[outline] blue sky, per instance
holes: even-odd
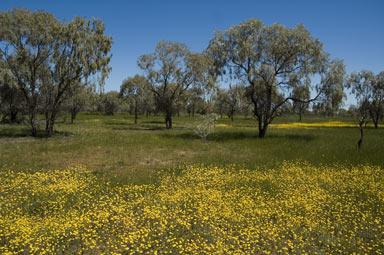
[[[100,18],[107,24],[106,34],[112,36],[114,41],[112,50],[113,56],[111,61],[112,71],[106,81],[105,90],[118,90],[123,79],[141,72],[136,65],[139,55],[151,53],[159,41],[164,40],[176,41],[184,43],[193,51],[199,52],[204,50],[216,30],[226,30],[231,26],[252,18],[261,19],[267,26],[276,22],[292,28],[302,22],[315,38],[319,38],[324,45],[324,49],[331,54],[332,58],[343,59],[349,73],[366,69],[377,73],[384,70],[384,0],[359,1],[351,0],[316,1],[302,0],[248,1],[244,0],[228,1],[205,0],[183,1],[159,0],[123,1],[111,0],[107,1],[67,0],[63,1],[55,0],[2,0],[0,10],[4,11],[17,7],[21,7],[35,10],[39,9],[53,13],[57,18],[69,20],[77,16],[89,18],[96,17]],[[347,104],[354,101],[349,99]]]

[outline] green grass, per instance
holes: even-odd
[[[158,170],[176,167],[186,164],[225,165],[232,164],[249,169],[261,167],[266,169],[280,165],[282,161],[307,161],[314,165],[339,163],[347,165],[369,164],[383,166],[384,144],[384,129],[367,128],[363,148],[358,152],[356,143],[359,137],[359,130],[355,128],[321,128],[307,129],[295,128],[289,129],[269,128],[266,139],[257,138],[256,120],[251,118],[236,117],[234,123],[225,117],[220,119],[218,123],[231,125],[227,127],[217,127],[216,132],[208,137],[210,147],[206,148],[199,138],[193,134],[194,123],[199,120],[198,116],[191,118],[184,116],[174,118],[174,130],[164,130],[163,116],[140,117],[137,125],[133,125],[133,117],[123,113],[111,116],[84,113],[79,115],[74,125],[58,120],[56,128],[57,133],[51,138],[34,138],[29,135],[29,127],[20,125],[0,125],[0,167],[24,171],[29,170],[36,171],[42,169],[61,169],[71,166],[82,165],[111,180],[125,184],[155,183],[158,178]],[[305,116],[302,122],[314,122],[335,121],[354,122],[351,118],[328,118]],[[297,121],[297,116],[284,116],[274,121],[274,123],[287,123]]]

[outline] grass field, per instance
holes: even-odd
[[[359,131],[351,118],[333,118],[304,117],[303,124],[296,124],[297,116],[281,117],[274,122],[264,139],[258,139],[255,119],[238,117],[232,122],[226,118],[219,119],[215,133],[208,137],[208,147],[192,132],[198,117],[174,117],[174,130],[165,130],[162,116],[141,117],[137,125],[133,125],[133,117],[126,114],[111,116],[82,113],[74,125],[58,120],[57,133],[51,138],[34,138],[30,136],[28,127],[0,124],[0,215],[0,254],[71,254],[76,253],[89,254],[154,253],[221,254],[283,254],[287,253],[296,254],[382,254],[384,247],[384,129],[367,127],[363,149],[357,150]]]
[[[215,133],[208,137],[209,145],[208,150],[201,140],[193,134],[194,123],[200,118],[175,117],[173,130],[164,130],[163,117],[140,117],[138,125],[134,125],[132,117],[126,114],[111,116],[83,114],[78,117],[75,124],[58,123],[57,128],[58,134],[51,138],[34,138],[26,136],[29,132],[28,127],[5,125],[0,125],[0,162],[2,168],[9,167],[20,170],[60,169],[81,164],[98,173],[125,183],[154,183],[157,169],[165,169],[183,164],[213,164],[222,166],[233,164],[250,169],[261,167],[267,168],[279,165],[284,160],[294,161],[303,160],[316,165],[339,163],[354,165],[362,164],[383,165],[384,145],[384,129],[367,128],[363,151],[358,152],[356,143],[359,137],[359,129],[352,127],[280,128],[271,126],[265,139],[258,139],[255,119],[236,118],[233,123],[226,118],[220,119]],[[339,119],[312,118],[305,118],[303,122],[318,123],[341,120]],[[276,123],[291,123],[297,120],[296,116],[277,119]],[[353,124],[352,120],[346,119],[341,121]]]

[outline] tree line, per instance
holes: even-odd
[[[85,110],[113,114],[120,109],[134,114],[136,124],[139,114],[164,114],[165,127],[171,129],[173,116],[184,112],[190,115],[215,112],[233,119],[235,114],[256,117],[259,137],[265,137],[269,125],[277,116],[289,112],[295,112],[301,117],[311,106],[312,112],[330,115],[340,112],[347,88],[358,102],[354,110],[358,115],[361,128],[371,119],[376,128],[384,113],[384,71],[376,75],[365,70],[347,75],[343,61],[331,58],[330,54],[324,51],[322,43],[311,35],[302,24],[290,29],[278,23],[267,27],[258,19],[252,19],[233,26],[225,31],[217,31],[204,51],[200,53],[191,52],[186,45],[178,42],[162,41],[158,43],[153,52],[139,57],[137,63],[142,72],[123,81],[119,91],[103,93],[102,86],[110,70],[112,38],[104,34],[106,25],[99,19],[87,20],[78,16],[69,22],[61,22],[49,13],[41,11],[34,12],[24,9],[15,9],[0,13],[0,110],[4,121],[16,122],[25,119],[31,127],[32,135],[36,135],[39,124],[38,113],[45,116],[45,131],[48,136],[53,134],[55,121],[60,112],[70,112],[72,123],[78,112]],[[228,84],[227,88],[223,88],[222,84]]]

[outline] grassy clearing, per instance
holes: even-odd
[[[306,125],[296,124],[296,117],[279,118],[271,127],[265,139],[258,138],[254,119],[238,118],[233,122],[225,118],[220,119],[215,133],[209,136],[209,148],[193,133],[193,127],[198,118],[174,117],[174,130],[165,130],[162,116],[140,117],[138,126],[133,124],[133,118],[125,113],[112,116],[81,114],[74,125],[59,121],[56,134],[50,139],[29,137],[29,127],[0,125],[0,240],[0,254],[122,254],[155,253],[192,254],[330,254],[380,254],[384,248],[384,217],[383,212],[384,184],[384,129],[367,127],[363,150],[357,151],[358,129],[353,127],[351,119],[328,119],[313,117],[305,119]],[[342,121],[338,125],[329,122]]]
[[[58,134],[51,138],[33,138],[28,135],[28,127],[5,125],[0,125],[0,167],[18,170],[62,169],[80,164],[111,180],[127,184],[153,183],[157,181],[157,171],[185,164],[211,164],[222,166],[233,164],[249,169],[260,167],[269,168],[280,165],[283,160],[305,160],[315,165],[339,163],[350,165],[367,164],[383,166],[384,145],[384,129],[367,128],[363,151],[359,152],[356,145],[359,134],[358,128],[348,127],[284,128],[270,127],[266,139],[258,139],[255,120],[239,117],[232,122],[226,118],[220,119],[216,132],[208,137],[209,145],[207,150],[199,138],[193,134],[192,128],[199,117],[174,117],[174,130],[164,130],[163,116],[141,117],[138,125],[133,125],[133,117],[126,114],[112,116],[81,114],[74,125],[59,122],[57,128]],[[342,121],[348,123],[354,123],[349,119],[327,119],[315,117],[306,117],[303,122],[314,123],[332,121]],[[275,123],[289,123],[297,121],[297,116],[278,118]]]
[[[384,249],[384,185],[384,168],[368,166],[361,167],[325,166],[318,167],[305,163],[282,163],[279,167],[263,171],[246,170],[231,166],[225,168],[192,166],[161,172],[158,185],[134,185],[112,186],[82,167],[44,172],[26,173],[11,171],[0,171],[1,186],[0,191],[0,254],[7,254],[288,254],[381,254]]]

